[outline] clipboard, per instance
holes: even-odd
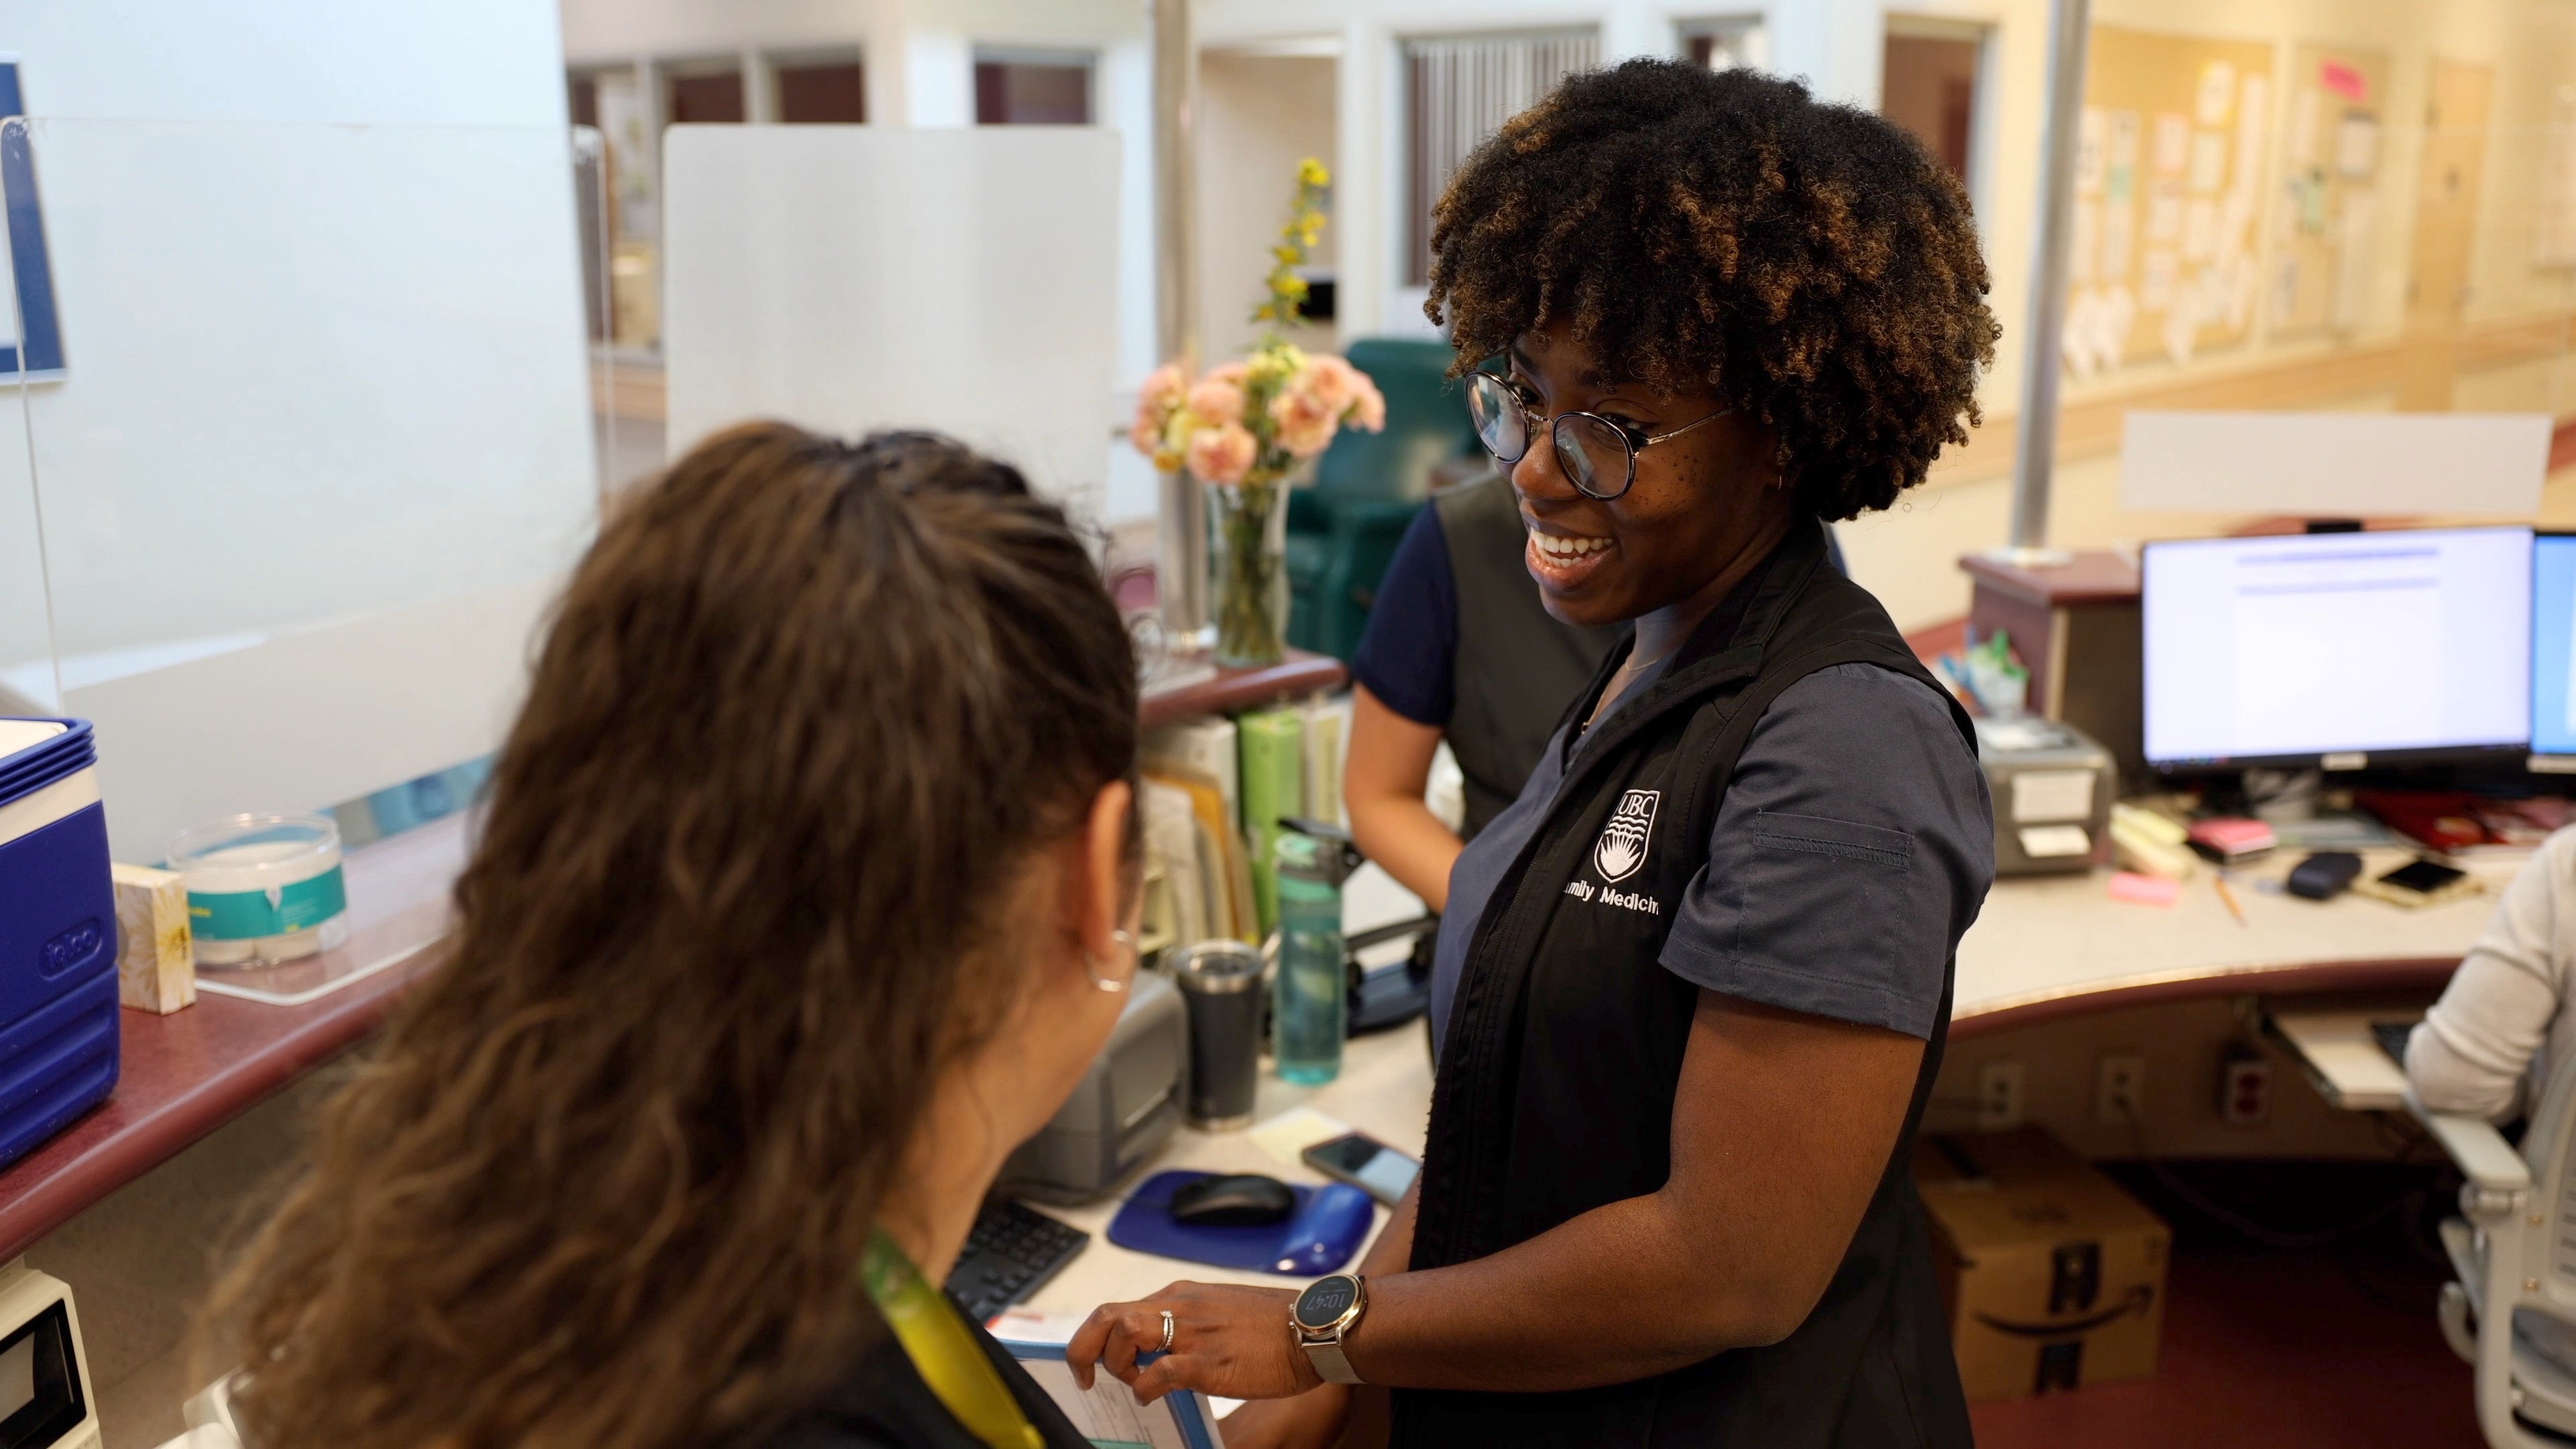
[[[1046,1392],[1076,1429],[1100,1449],[1222,1449],[1222,1440],[1206,1397],[1193,1391],[1174,1391],[1153,1404],[1139,1404],[1127,1386],[1104,1370],[1097,1371],[1091,1391],[1082,1390],[1071,1375],[1064,1344],[1000,1339],[1000,1343]],[[1146,1354],[1138,1362],[1147,1364],[1160,1355]]]

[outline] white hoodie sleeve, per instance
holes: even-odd
[[[2525,1077],[2561,1008],[2569,963],[2558,947],[2558,922],[2576,910],[2576,826],[2554,833],[2510,884],[2486,928],[2420,1026],[2410,1035],[2405,1062],[2409,1082],[2426,1107],[2505,1121],[2519,1110]]]

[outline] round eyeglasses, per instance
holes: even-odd
[[[1634,484],[1638,451],[1687,433],[1735,410],[1723,409],[1699,420],[1659,434],[1592,412],[1568,411],[1545,421],[1559,466],[1581,494],[1603,501],[1617,500]],[[1529,401],[1512,382],[1494,373],[1473,373],[1467,390],[1470,412],[1481,442],[1506,469],[1519,462],[1526,454],[1537,425]]]

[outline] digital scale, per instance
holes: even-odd
[[[99,1423],[72,1293],[65,1283],[15,1260],[0,1269],[0,1445],[8,1449],[96,1449],[101,1443]]]

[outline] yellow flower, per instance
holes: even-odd
[[[1298,172],[1298,181],[1303,186],[1320,188],[1329,184],[1329,172],[1317,158],[1308,157],[1301,161]]]

